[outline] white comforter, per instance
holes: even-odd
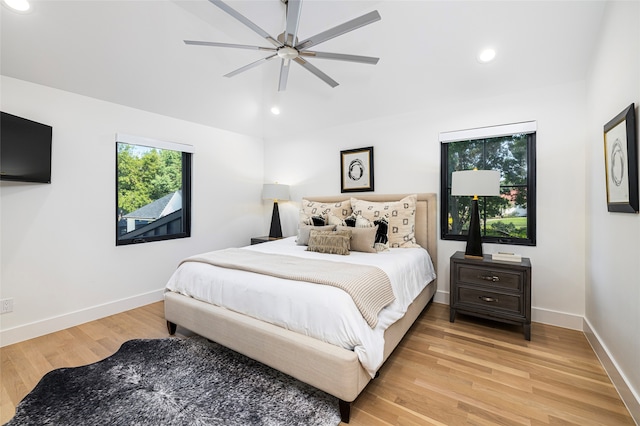
[[[338,268],[340,262],[374,265],[380,268],[389,276],[396,299],[379,313],[377,326],[372,329],[363,318],[350,296],[341,289],[324,285],[288,280],[231,269],[222,268],[199,262],[186,262],[179,266],[167,284],[166,289],[239,312],[300,333],[355,351],[361,363],[373,378],[383,361],[384,341],[384,332],[389,326],[402,317],[413,300],[435,276],[433,265],[427,251],[421,248],[401,248],[379,253],[351,252],[349,256],[330,255],[306,251],[306,247],[296,245],[294,236],[280,240],[246,247],[243,249],[309,258],[335,261]]]

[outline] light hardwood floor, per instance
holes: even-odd
[[[579,332],[540,324],[532,324],[532,341],[525,341],[520,328],[458,315],[455,323],[449,323],[449,306],[431,303],[380,371],[380,376],[370,383],[353,405],[350,425],[494,425],[634,425],[633,421],[592,350],[583,334]],[[85,365],[102,359],[114,353],[124,341],[136,338],[167,338],[162,301],[147,306],[0,349],[1,372],[0,421],[4,425],[14,414],[16,405],[37,383],[46,372],[56,368]],[[191,333],[178,327],[178,335],[184,337]]]

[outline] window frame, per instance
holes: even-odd
[[[156,140],[154,139],[117,133],[115,143],[116,156],[115,161],[115,204],[116,208],[115,227],[115,240],[116,246],[123,246],[151,242],[187,238],[191,236],[192,163],[194,150],[193,146],[189,145],[172,142]],[[118,223],[118,144],[122,143],[156,149],[177,151],[181,153],[182,167],[181,175],[182,179],[181,188],[182,194],[182,226],[180,232],[175,232],[170,234],[149,236],[136,237],[121,239],[119,234]],[[158,218],[154,223],[163,219]]]
[[[440,181],[441,207],[440,214],[441,240],[467,241],[468,234],[453,234],[448,232],[449,225],[448,220],[450,207],[449,202],[451,187],[451,171],[449,170],[448,147],[450,142],[470,142],[485,141],[489,139],[520,134],[527,134],[527,186],[527,238],[484,236],[486,229],[482,228],[482,242],[487,243],[532,246],[536,246],[537,223],[536,210],[537,197],[536,184],[536,148],[537,126],[535,121],[502,126],[466,130],[457,132],[448,132],[440,133],[441,151],[441,176]],[[481,223],[486,223],[483,215],[484,203],[484,197],[479,197]],[[510,187],[515,185],[504,185]]]

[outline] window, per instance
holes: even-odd
[[[468,232],[471,197],[451,196],[451,176],[453,171],[470,170],[499,170],[501,175],[500,197],[479,197],[479,206],[482,242],[527,245],[536,245],[536,159],[535,155],[536,121],[455,132],[441,133],[441,239],[466,241]]]
[[[191,185],[191,158],[193,151],[191,146],[154,140],[127,135],[116,134],[116,245],[121,245],[190,237]]]

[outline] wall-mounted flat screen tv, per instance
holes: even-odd
[[[52,128],[53,127],[0,111],[0,180],[45,183],[51,183]]]

